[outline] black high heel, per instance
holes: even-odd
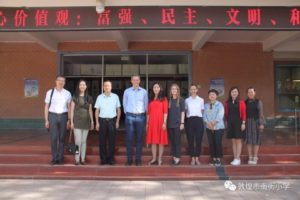
[[[157,162],[159,161],[156,160],[148,162],[148,165],[157,165],[159,163]]]

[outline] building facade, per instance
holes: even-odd
[[[255,88],[258,96],[264,103],[264,111],[270,128],[287,128],[296,126],[299,107],[300,81],[300,4],[296,1],[242,1],[237,3],[233,1],[208,1],[204,2],[190,1],[188,6],[182,1],[131,1],[121,2],[113,1],[104,1],[107,10],[112,9],[110,26],[98,26],[104,15],[95,12],[89,19],[98,22],[90,31],[89,24],[76,15],[69,21],[71,28],[55,25],[51,26],[51,20],[48,21],[48,26],[42,26],[44,18],[38,19],[37,11],[52,13],[53,9],[66,10],[72,7],[69,12],[86,9],[95,9],[96,2],[66,1],[31,1],[23,5],[15,1],[0,1],[0,85],[1,89],[0,102],[0,128],[42,128],[45,91],[54,86],[55,75],[60,74],[67,76],[67,88],[73,92],[78,80],[82,78],[88,80],[91,95],[95,98],[102,91],[101,84],[106,79],[112,80],[115,92],[121,96],[125,88],[129,87],[130,75],[138,73],[142,78],[142,86],[149,89],[154,81],[161,81],[167,91],[171,83],[176,82],[180,84],[184,96],[188,96],[188,85],[192,83],[199,85],[199,95],[206,98],[208,89],[214,86],[224,93],[220,99],[225,102],[230,87],[239,86],[242,98],[246,98],[246,89],[251,86]],[[129,26],[115,22],[120,15],[113,15],[115,8],[122,9],[131,9],[142,15],[149,8],[157,9],[166,15],[157,17],[155,12],[151,18],[134,18]],[[27,24],[17,24],[16,12],[24,6],[31,7],[35,12],[25,12]],[[201,13],[210,8],[215,11],[201,19]],[[285,15],[278,11],[275,9],[286,9]],[[182,9],[180,18],[173,16]],[[224,11],[222,15],[217,13],[218,9]],[[184,20],[192,24],[184,25]],[[134,24],[137,20],[141,20],[138,25]],[[86,26],[81,29],[75,26]],[[164,25],[162,20],[167,20]],[[68,22],[59,21],[63,24]]]

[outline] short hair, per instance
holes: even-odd
[[[196,84],[192,83],[189,88],[194,87],[196,87],[196,89],[200,89],[199,88]]]
[[[131,76],[131,79],[135,77],[139,77],[137,78],[141,79],[140,75],[136,74],[135,74]]]
[[[109,80],[104,80],[103,85],[106,83],[110,83],[112,86],[112,82]]]
[[[208,92],[208,94],[213,93],[215,93],[218,97],[219,93],[216,89],[210,89]]]
[[[255,93],[255,91],[256,91],[254,87],[250,86],[252,87],[248,87],[246,91],[247,92],[251,89],[253,89]]]
[[[56,79],[61,78],[66,79],[65,76],[61,75],[57,75],[56,78]]]

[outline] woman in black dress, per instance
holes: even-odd
[[[181,151],[181,132],[184,128],[185,112],[185,107],[184,100],[185,99],[181,98],[180,91],[180,87],[175,83],[171,85],[169,97],[168,116],[167,122],[168,132],[171,144],[172,154],[173,159],[172,161],[172,165],[179,165],[180,163]]]
[[[257,100],[256,95],[255,88],[251,87],[247,89],[247,95],[248,97],[246,101],[245,100],[246,106],[247,119],[246,122],[246,142],[248,150],[249,160],[248,159],[248,164],[257,164],[259,147],[261,143],[261,132],[263,131],[265,123],[265,119],[263,113],[263,106],[262,102],[258,99]]]
[[[232,141],[232,145],[234,157],[234,160],[229,164],[234,165],[240,165],[241,163],[240,157],[242,149],[242,140],[244,137],[244,131],[246,127],[245,125],[246,119],[246,109],[245,102],[239,98],[239,89],[236,87],[232,87],[229,92],[229,96],[228,99],[225,104],[225,116],[227,124],[227,138],[231,139]]]

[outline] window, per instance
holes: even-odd
[[[300,91],[300,65],[277,65],[276,68],[276,86],[277,106],[277,110],[280,111],[290,112],[295,111],[295,109],[299,111],[300,109],[299,103]]]
[[[167,94],[172,83],[177,83],[181,89],[181,93],[183,97],[188,97],[188,91],[190,59],[190,53],[184,52],[151,52],[147,53],[141,52],[134,53],[128,52],[130,53],[84,53],[80,54],[74,53],[61,54],[61,65],[60,72],[67,77],[66,87],[73,93],[76,87],[78,80],[83,79],[87,80],[90,85],[89,90],[92,94],[93,97],[97,97],[97,94],[102,91],[101,85],[104,80],[110,80],[113,84],[113,91],[121,97],[125,89],[131,86],[131,76],[135,74],[141,74],[141,87],[150,90],[154,82],[160,82]]]
[[[101,76],[102,74],[102,61],[101,56],[88,56],[83,55],[85,56],[64,56],[63,59],[64,65],[63,70],[63,74],[66,76]]]

